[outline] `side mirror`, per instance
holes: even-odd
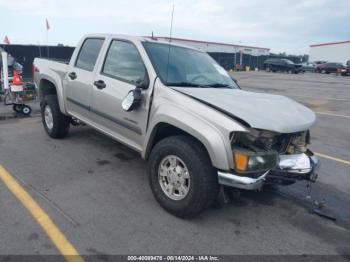
[[[123,110],[127,111],[127,112],[131,111],[135,109],[140,105],[142,98],[141,89],[142,91],[141,87],[137,87],[133,90],[131,90],[123,100],[122,102],[122,106]]]

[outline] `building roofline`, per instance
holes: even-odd
[[[309,46],[311,47],[326,46],[331,45],[342,44],[346,43],[350,43],[350,40],[346,40],[346,41],[333,42],[325,43],[315,44]]]
[[[241,47],[246,48],[250,48],[266,50],[270,51],[270,48],[265,48],[252,46],[240,45],[224,43],[217,42],[205,41],[191,39],[177,38],[172,37],[171,39],[180,41],[191,42],[207,44],[213,44],[227,46]],[[165,39],[169,40],[169,37],[161,36],[155,36],[152,38],[157,39],[158,38]],[[151,38],[153,37],[151,36],[146,36],[144,37]]]

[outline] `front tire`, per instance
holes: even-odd
[[[42,122],[45,130],[48,135],[53,138],[63,138],[68,134],[70,125],[70,118],[67,116],[61,113],[56,95],[49,95],[44,97],[41,106],[41,110]]]
[[[173,136],[161,140],[154,148],[151,153],[148,164],[148,172],[150,185],[155,198],[162,207],[170,213],[176,216],[184,218],[192,217],[202,212],[215,201],[218,193],[218,184],[216,170],[212,167],[210,159],[204,147],[198,142],[192,138],[187,136]]]

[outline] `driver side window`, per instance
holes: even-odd
[[[138,51],[134,45],[130,42],[118,40],[113,40],[110,46],[103,66],[102,73],[108,76],[133,84],[137,85],[142,83],[145,79],[146,75],[146,70],[142,59]]]

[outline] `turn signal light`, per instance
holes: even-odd
[[[39,73],[39,69],[33,64],[32,65],[32,72],[34,77],[34,73]]]
[[[235,162],[235,168],[240,171],[245,171],[247,168],[248,160],[248,156],[237,152],[234,154]]]

